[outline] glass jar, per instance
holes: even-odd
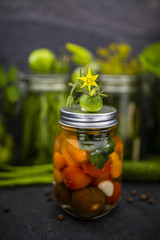
[[[135,75],[101,75],[100,78],[103,84],[104,88],[107,87],[106,92],[109,98],[104,98],[104,104],[113,106],[118,109],[118,132],[122,138],[124,143],[124,159],[139,160],[141,156],[141,148],[142,144],[141,135],[141,107],[140,90],[141,82],[139,78]]]
[[[21,73],[20,77],[22,80],[25,97],[22,106],[22,164],[27,165],[43,164],[47,163],[52,162],[52,155],[53,141],[59,129],[59,111],[61,107],[65,105],[68,93],[67,83],[69,79],[69,75],[61,74],[25,74]]]
[[[155,76],[150,76],[151,80],[149,81],[151,82],[149,86],[150,88],[149,94],[148,92],[150,102],[145,104],[147,105],[146,110],[147,113],[148,111],[147,107],[150,105],[152,104],[150,122],[149,128],[148,147],[150,154],[155,154],[159,155],[160,153],[160,149],[159,145],[160,141],[160,80],[159,78],[155,78]]]
[[[121,181],[123,152],[123,143],[120,137],[116,133],[117,120],[116,119],[116,108],[105,106],[97,113],[90,113],[82,111],[79,105],[75,105],[74,107],[61,109],[61,115],[60,119],[61,131],[59,135],[55,138],[54,145],[53,164],[54,162],[54,194],[60,206],[68,213],[79,218],[88,219],[97,218],[106,214],[112,210],[118,203],[121,197]]]

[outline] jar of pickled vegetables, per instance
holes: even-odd
[[[88,219],[101,217],[111,211],[118,203],[121,197],[121,181],[123,152],[123,143],[120,137],[116,133],[117,124],[116,115],[116,109],[110,106],[103,106],[99,112],[95,113],[84,112],[79,105],[75,105],[72,107],[66,108],[68,107],[61,108],[61,114],[60,119],[61,131],[59,135],[55,138],[54,145],[53,159],[54,169],[53,173],[54,177],[54,191],[55,197],[61,207],[69,214],[79,218]]]
[[[118,132],[122,138],[124,143],[124,159],[132,160],[136,161],[143,157],[143,153],[142,148],[146,140],[145,137],[142,142],[142,137],[141,104],[141,79],[134,75],[101,75],[100,78],[103,84],[104,88],[107,87],[106,92],[108,94],[108,98],[104,99],[104,104],[108,105],[108,104],[113,106],[118,109]]]
[[[27,74],[21,73],[20,76],[25,95],[24,100],[22,106],[22,158],[21,163],[25,165],[29,165],[44,164],[52,162],[52,151],[54,138],[57,134],[59,127],[59,111],[61,107],[65,105],[68,93],[68,89],[67,85],[69,78],[69,74]]]

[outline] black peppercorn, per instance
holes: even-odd
[[[49,189],[45,189],[44,191],[44,195],[47,195],[45,196],[50,195],[51,195],[51,191]]]
[[[48,195],[47,198],[48,201],[52,201],[53,199],[51,195]]]
[[[149,197],[145,194],[142,194],[140,197],[140,199],[144,201],[145,200]]]
[[[4,206],[3,209],[4,212],[6,213],[10,211],[9,207],[8,206]]]
[[[64,216],[61,214],[59,214],[58,217],[59,220],[62,221],[64,220]]]
[[[137,194],[136,188],[135,190],[134,188],[131,192],[132,197],[133,196]]]
[[[154,199],[152,198],[151,197],[148,201],[149,204],[154,204]]]
[[[132,203],[133,202],[133,198],[131,197],[130,196],[127,200],[128,203]]]

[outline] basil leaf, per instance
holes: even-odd
[[[89,153],[89,160],[92,164],[93,165],[99,169],[102,169],[106,163],[107,161],[107,159],[104,151],[102,150],[104,149],[96,149],[96,150]]]
[[[77,133],[77,137],[79,142],[79,148],[84,150],[89,151],[89,161],[95,166],[99,169],[102,169],[106,163],[111,153],[114,152],[115,145],[111,138],[109,133],[92,134],[88,134],[79,130]]]

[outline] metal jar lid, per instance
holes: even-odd
[[[61,113],[60,118],[60,124],[70,127],[72,127],[82,129],[94,129],[94,128],[98,129],[102,129],[106,128],[111,127],[117,124],[117,120],[116,117],[117,111],[114,107],[110,106],[103,106],[101,110],[99,112],[95,113],[86,112],[81,109],[80,105],[73,105],[75,106],[69,108],[65,107],[61,108],[60,113]]]
[[[70,75],[68,74],[28,74],[20,72],[19,74],[19,78],[26,83],[27,86],[29,91],[36,92],[44,92],[63,91],[67,89],[67,83],[70,77]]]

